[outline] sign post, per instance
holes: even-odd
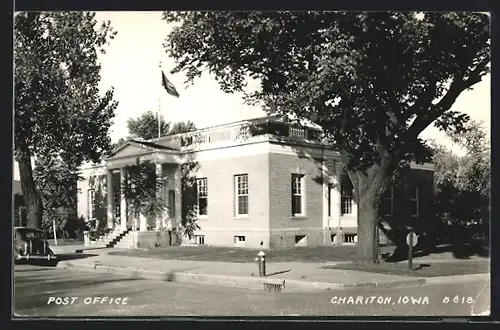
[[[410,231],[407,236],[406,239],[409,249],[408,250],[408,267],[409,271],[413,271],[412,259],[413,257],[413,248],[418,242],[418,236],[412,231]]]

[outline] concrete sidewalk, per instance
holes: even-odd
[[[56,255],[61,254],[69,254],[76,253],[77,251],[82,249],[86,247],[82,244],[72,244],[70,245],[62,245],[58,246],[54,245],[50,245],[50,248]]]
[[[252,289],[260,289],[267,288],[290,291],[302,291],[331,290],[358,287],[379,287],[417,286],[426,283],[425,279],[412,277],[371,273],[348,270],[324,269],[325,263],[286,262],[280,263],[270,263],[266,265],[266,277],[259,277],[257,263],[240,263],[205,261],[167,260],[108,255],[109,250],[98,253],[100,255],[89,257],[64,261],[60,261],[57,266],[62,268],[101,272],[110,272],[140,278],[177,282],[203,284]],[[91,253],[96,254],[97,250]]]

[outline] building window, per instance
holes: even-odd
[[[419,215],[419,188],[417,184],[411,184],[410,189],[411,212],[411,216],[414,217],[418,217]]]
[[[331,215],[331,209],[332,205],[331,201],[332,195],[333,184],[328,184],[327,190],[328,188],[327,194],[328,212],[328,217],[332,216]]]
[[[235,202],[236,210],[236,216],[243,215],[248,215],[249,203],[248,178],[248,174],[243,174],[234,176],[235,186],[235,192],[236,198]]]
[[[176,207],[175,196],[175,190],[169,190],[168,193],[168,213],[170,218],[176,217],[175,216],[176,212],[175,211]]]
[[[392,216],[393,214],[393,203],[394,189],[391,185],[391,187],[387,188],[383,195],[382,199],[381,210],[383,216]]]
[[[292,216],[297,216],[304,215],[304,189],[304,175],[298,174],[292,174],[291,180],[292,188]]]
[[[195,235],[195,244],[202,245],[206,244],[205,243],[205,236],[203,235]]]
[[[353,212],[353,186],[350,179],[348,175],[344,172],[341,176],[341,215],[351,215]]]
[[[198,215],[201,216],[205,216],[207,215],[208,195],[208,183],[207,178],[199,178],[201,179],[197,179],[197,193],[198,211]]]
[[[244,236],[234,236],[234,245],[237,246],[245,246],[246,241],[246,237]]]
[[[305,235],[296,235],[295,238],[295,246],[298,247],[303,246],[307,246],[307,236]]]
[[[357,243],[357,235],[355,234],[345,234],[344,239],[344,243],[352,244]]]
[[[89,202],[88,209],[88,218],[91,219],[95,218],[96,212],[95,193],[96,192],[92,189],[89,189],[88,192],[88,204]]]

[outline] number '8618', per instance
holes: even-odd
[[[458,296],[446,296],[444,297],[442,302],[445,304],[472,304],[474,301],[473,297],[469,296],[460,296],[456,295]]]

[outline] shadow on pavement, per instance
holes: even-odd
[[[74,253],[70,254],[61,254],[57,255],[58,257],[58,261],[62,261],[80,259],[84,259],[86,258],[99,256],[100,255],[96,254],[78,253]]]
[[[54,267],[61,261],[74,260],[79,259],[83,259],[98,256],[98,254],[79,254],[74,253],[70,254],[58,254],[56,260],[19,260],[15,262],[15,264],[24,265],[28,265],[49,266],[54,266]]]
[[[417,270],[419,270],[423,268],[427,268],[432,266],[429,264],[420,264],[415,268],[414,267],[415,272]]]
[[[287,273],[291,271],[291,269],[287,269],[285,270],[277,271],[275,272],[266,274],[267,277],[281,274]]]
[[[413,254],[413,258],[424,257],[433,254],[438,254],[451,252],[454,259],[461,260],[471,259],[471,257],[479,257],[487,259],[490,255],[489,247],[473,244],[463,243],[465,244],[445,244],[438,246],[427,247],[419,248],[418,245]],[[387,251],[381,255],[386,262],[399,262],[408,260],[408,246],[400,246],[391,251]]]

